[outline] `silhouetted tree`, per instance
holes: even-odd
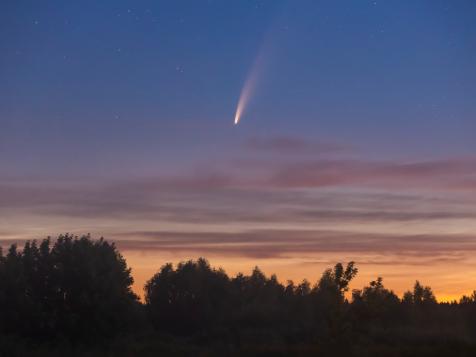
[[[459,302],[459,307],[461,311],[465,321],[466,326],[471,337],[476,340],[476,290],[469,296],[464,295]]]
[[[231,280],[232,287],[232,291],[234,298],[234,310],[239,314],[235,314],[235,320],[238,320],[241,326],[248,326],[261,327],[273,325],[278,327],[283,321],[284,316],[286,313],[284,305],[285,297],[285,289],[283,285],[278,282],[277,278],[274,274],[269,278],[256,266],[249,277],[241,274]]]
[[[49,239],[43,240],[39,247],[36,241],[26,243],[22,251],[18,251],[16,245],[11,245],[7,255],[0,260],[0,310],[3,332],[29,336],[62,336],[72,339],[92,339],[112,335],[125,328],[130,323],[137,306],[137,296],[132,293],[131,287],[133,280],[125,261],[114,246],[103,239],[93,240],[88,236],[77,237],[66,234],[58,237],[51,249]]]
[[[341,344],[342,340],[348,338],[347,331],[348,325],[345,321],[345,316],[346,310],[344,293],[348,291],[350,282],[356,275],[358,270],[355,266],[354,262],[349,262],[345,268],[341,263],[337,263],[334,268],[325,270],[316,286],[312,289],[314,315],[316,323],[316,331],[319,336],[324,336],[332,343],[337,343]]]
[[[85,355],[92,356],[115,355],[265,355],[394,356],[476,356],[476,292],[451,303],[438,303],[430,287],[416,282],[412,290],[405,293],[401,301],[393,291],[384,287],[383,280],[379,277],[360,290],[354,289],[350,303],[345,294],[358,271],[352,261],[345,266],[340,263],[325,271],[313,288],[306,279],[299,284],[288,281],[286,285],[281,284],[275,275],[267,276],[256,266],[249,275],[239,274],[230,279],[223,270],[212,268],[204,258],[182,262],[175,266],[166,263],[145,285],[145,305],[140,304],[131,290],[132,279],[125,261],[114,246],[102,239],[92,240],[89,236],[77,237],[65,234],[53,242],[49,240],[27,242],[20,250],[14,244],[3,252],[0,248],[0,356],[44,356]],[[109,342],[105,344],[89,344],[93,340]],[[148,320],[141,320],[143,312],[147,313]],[[86,352],[77,352],[78,346]]]
[[[180,262],[175,270],[171,264],[164,265],[159,272],[152,277],[145,285],[145,298],[150,319],[157,328],[180,334],[187,334],[208,328],[213,324],[217,324],[226,312],[225,307],[229,300],[229,279],[223,270],[212,269],[206,259],[201,258],[196,261]]]
[[[383,324],[394,324],[398,318],[400,303],[398,296],[393,291],[389,290],[384,287],[382,278],[378,277],[376,281],[372,281],[362,290],[353,290],[352,295],[352,309],[357,318],[360,323]]]
[[[337,263],[334,268],[325,270],[314,290],[317,295],[330,301],[341,303],[344,301],[344,293],[349,290],[348,286],[350,282],[355,276],[359,270],[355,266],[354,262],[349,262],[345,269],[341,263]]]
[[[475,292],[474,290],[470,296],[463,295],[460,299],[459,302],[459,304],[465,305],[468,304],[475,304],[476,302],[476,289]]]
[[[404,303],[420,306],[435,304],[436,303],[436,299],[430,287],[428,286],[422,286],[419,281],[416,281],[412,292],[408,291],[404,293],[403,300]]]

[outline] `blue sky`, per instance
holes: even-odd
[[[361,147],[367,155],[438,156],[466,154],[475,150],[476,47],[476,27],[472,21],[476,6],[470,1],[326,1],[192,1],[158,1],[143,2],[111,1],[71,3],[50,2],[7,2],[2,12],[0,42],[2,53],[0,95],[3,148],[9,153],[2,158],[23,169],[19,161],[25,160],[27,167],[33,163],[28,151],[34,147],[40,162],[55,172],[55,163],[64,162],[72,155],[79,159],[79,170],[91,166],[88,157],[106,145],[109,149],[101,154],[112,165],[108,151],[117,155],[154,157],[154,151],[168,150],[165,161],[190,155],[187,145],[193,146],[194,155],[213,153],[218,145],[221,152],[233,152],[241,138],[254,135],[287,135],[338,141]],[[263,52],[263,64],[257,74],[257,86],[240,128],[230,127],[241,88],[259,52]],[[48,165],[52,153],[56,160]]]
[[[338,223],[338,230],[355,233],[358,249],[343,249],[343,256],[356,260],[356,251],[365,253],[372,266],[369,276],[387,259],[388,245],[374,251],[361,232],[379,235],[377,239],[407,242],[412,230],[424,236],[442,234],[444,243],[439,249],[441,269],[450,257],[469,264],[462,251],[473,252],[476,174],[476,4],[472,1],[304,1],[6,1],[0,14],[0,183],[1,204],[0,238],[6,241],[30,239],[66,231],[90,232],[126,242],[132,252],[152,238],[158,245],[167,233],[183,248],[190,231],[222,233],[224,245],[230,229],[249,243],[249,234],[268,243],[269,226],[279,227],[277,242],[301,225],[320,237]],[[287,246],[261,262],[278,271],[297,259],[301,250]],[[242,87],[251,78],[256,85],[238,126],[232,125]],[[417,247],[396,244],[393,258],[407,256],[409,266],[427,247],[424,242]],[[258,257],[248,254],[245,246],[233,270]],[[222,248],[199,251],[216,255],[220,263],[228,253]],[[446,295],[457,292],[444,283],[440,290]],[[331,242],[348,239],[331,233]],[[378,215],[375,206],[386,212]],[[295,267],[296,276],[304,271]]]

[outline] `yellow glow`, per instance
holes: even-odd
[[[298,284],[305,278],[312,284],[316,283],[325,269],[331,267],[337,262],[347,262],[355,259],[360,272],[352,282],[347,298],[351,298],[351,289],[361,289],[379,276],[383,277],[385,287],[392,290],[401,298],[405,291],[412,290],[416,280],[431,287],[440,303],[457,300],[463,295],[470,295],[474,288],[475,274],[469,274],[455,283],[454,276],[459,274],[461,267],[455,265],[450,268],[447,264],[434,264],[430,266],[419,266],[415,270],[415,265],[383,264],[361,263],[354,254],[344,253],[308,254],[304,260],[300,255],[287,254],[287,258],[253,258],[234,256],[221,256],[217,254],[203,252],[203,254],[196,252],[186,251],[173,253],[164,251],[121,251],[125,256],[134,276],[134,291],[143,298],[143,286],[167,261],[175,264],[182,260],[196,259],[200,256],[208,257],[212,266],[224,268],[229,276],[235,276],[239,271],[249,275],[253,267],[257,265],[268,275],[277,274],[278,280],[285,284],[289,278]],[[366,260],[366,256],[361,260]]]

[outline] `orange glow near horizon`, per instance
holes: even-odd
[[[361,289],[381,275],[385,286],[399,295],[412,288],[416,280],[432,288],[439,301],[446,301],[470,294],[476,287],[476,273],[473,268],[476,263],[476,196],[470,191],[463,192],[446,190],[401,189],[326,187],[276,187],[236,185],[211,176],[179,177],[175,180],[138,180],[125,182],[76,184],[69,181],[49,186],[39,183],[13,183],[6,185],[3,192],[15,205],[4,211],[0,233],[0,244],[4,247],[16,242],[20,247],[27,240],[54,237],[63,232],[80,235],[90,232],[93,238],[103,237],[116,245],[132,270],[135,281],[134,291],[142,296],[143,284],[167,262],[175,264],[188,259],[207,258],[212,266],[224,268],[231,277],[240,272],[247,274],[257,265],[268,275],[275,274],[283,284],[289,279],[299,282],[306,278],[311,284],[316,282],[324,270],[340,262],[355,261],[359,272],[350,289]],[[434,171],[423,165],[409,176],[424,175],[425,182],[434,178]],[[294,173],[284,175],[282,170],[276,174],[286,183],[296,185]],[[25,193],[36,192],[35,205],[31,206]],[[392,171],[400,172],[402,165],[396,165]],[[86,201],[83,192],[91,192]]]
[[[359,264],[359,259],[354,259],[359,270],[358,274],[351,284],[347,297],[350,298],[352,289],[361,289],[379,276],[383,277],[385,287],[394,291],[400,298],[405,291],[412,290],[414,284],[417,279],[423,284],[431,287],[438,301],[447,302],[458,300],[464,295],[470,295],[475,288],[476,272],[459,278],[454,278],[459,275],[460,268],[443,265],[428,267],[416,271],[415,267],[369,264]],[[275,259],[261,259],[251,260],[238,257],[227,258],[219,257],[211,257],[209,261],[212,267],[223,268],[231,278],[239,273],[249,274],[256,265],[268,276],[276,274],[280,282],[284,284],[289,280],[299,283],[304,279],[308,280],[312,285],[317,282],[324,270],[331,267],[338,262],[346,263],[351,260],[349,256],[340,256],[335,255],[324,257],[320,254],[321,260],[314,264],[304,264],[299,258]],[[148,279],[158,272],[163,264],[170,262],[174,264],[191,259],[196,259],[201,255],[193,256],[185,253],[181,254],[134,252],[127,251],[123,253],[132,269],[134,280],[133,291],[143,299],[143,288]]]

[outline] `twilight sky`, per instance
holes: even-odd
[[[132,268],[137,290],[164,262],[205,256],[232,274],[258,265],[267,273],[276,273],[281,280],[317,279],[323,269],[340,261],[355,260],[361,271],[355,288],[382,274],[385,284],[399,294],[417,279],[433,287],[439,300],[450,299],[476,289],[476,4],[473,0],[383,1],[211,1],[5,1],[0,16],[0,245],[64,233],[88,233],[116,241]],[[232,124],[243,87],[248,98],[238,126]]]

